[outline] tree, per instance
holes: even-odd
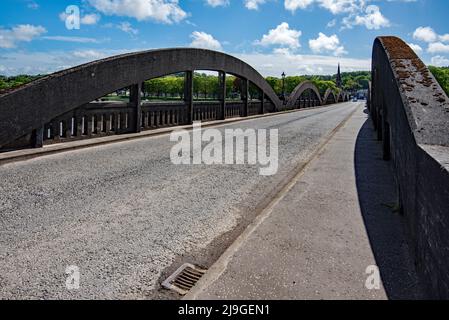
[[[325,96],[324,95],[328,88],[332,89],[332,90],[335,94],[338,90],[336,83],[330,80],[325,80],[313,79],[312,81],[318,89],[320,93],[321,96]]]
[[[282,80],[278,78],[274,77],[267,77],[266,80],[270,85],[278,96],[279,95],[282,93]]]
[[[285,93],[288,94],[292,93],[295,88],[302,82],[306,80],[305,77],[299,76],[290,76],[285,78]],[[281,92],[282,90],[282,79],[280,79],[281,83]]]
[[[449,67],[439,67],[429,66],[429,69],[441,86],[448,96],[449,96]]]
[[[15,76],[8,77],[4,76],[0,76],[0,90],[4,91],[13,89],[21,86],[44,76],[44,75],[19,75]]]
[[[227,75],[226,78],[226,97],[231,97],[233,92],[234,92],[234,82],[236,77]]]

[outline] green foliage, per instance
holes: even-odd
[[[336,85],[336,75],[307,75],[305,76],[294,76],[285,78],[285,93],[290,94],[298,84],[306,80],[312,81],[316,85],[322,96],[329,87],[336,93],[339,90]],[[368,89],[370,78],[371,80],[371,73],[367,71],[360,71],[358,72],[354,72],[342,73],[343,89],[349,91],[363,89]],[[267,81],[278,95],[282,95],[282,79],[274,77],[266,77]]]
[[[286,93],[290,93],[302,82],[306,80],[304,77],[300,76],[290,76],[285,78],[285,89]]]
[[[328,88],[332,89],[332,91],[336,93],[338,90],[336,83],[330,80],[324,80],[314,79],[310,81],[312,81],[318,89],[320,93],[321,96],[324,96],[325,93]]]
[[[429,66],[429,69],[441,86],[448,96],[449,96],[449,67],[439,67]]]
[[[18,75],[16,76],[7,77],[5,76],[0,76],[0,92],[1,92],[13,89],[21,86],[35,80],[40,78],[44,76],[42,75],[37,75],[33,76],[27,75]]]
[[[169,76],[161,78],[157,78],[145,81],[143,87],[144,97],[158,97],[158,98],[170,96],[173,97],[182,97],[183,95],[184,81],[184,77],[174,76]]]
[[[193,82],[193,91],[196,98],[198,99],[202,96],[203,99],[214,98],[218,97],[218,77],[214,75],[208,75],[204,73],[200,74],[196,73],[195,72]]]
[[[266,80],[268,83],[273,89],[277,95],[281,95],[282,93],[282,80],[278,78],[274,77],[267,77]]]
[[[184,93],[184,73],[180,73],[145,81],[143,87],[144,99],[183,99]],[[194,73],[194,85],[193,90],[195,99],[217,99],[219,94],[218,76],[204,73]],[[284,87],[286,94],[290,94],[298,84],[306,80],[312,81],[317,87],[322,95],[329,87],[335,92],[339,91],[336,85],[336,75],[320,76],[289,76],[285,78]],[[367,89],[370,78],[370,72],[351,72],[349,73],[342,73],[343,89],[350,90]],[[0,76],[0,91],[8,90],[42,77],[41,75],[35,76],[19,75],[11,77]],[[227,74],[226,79],[226,93],[228,98],[240,99],[240,79]],[[437,77],[444,87],[448,90],[448,69],[432,67]],[[278,96],[282,95],[283,84],[282,79],[274,77],[267,77],[266,79]],[[251,98],[259,98],[259,91],[251,84],[249,90]],[[118,92],[117,94],[109,97],[115,99],[126,99],[123,92]]]
[[[367,90],[369,86],[369,81],[371,81],[371,72],[365,71],[357,71],[359,72],[354,72],[342,73],[342,77],[343,87],[344,90],[353,91],[361,89]]]
[[[181,74],[171,75],[145,81],[143,89],[144,97],[148,99],[183,99],[184,93],[184,75],[182,72]],[[193,94],[195,99],[217,99],[219,95],[219,85],[217,76],[203,73],[194,73],[193,84]],[[236,77],[227,74],[226,79],[226,92],[228,97],[233,95],[234,92],[240,89],[235,85]]]

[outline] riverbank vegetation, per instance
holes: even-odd
[[[143,93],[144,99],[151,100],[163,100],[182,99],[184,95],[184,74],[180,73],[145,81],[143,85]],[[204,100],[213,99],[217,99],[219,95],[219,87],[217,74],[195,72],[194,77],[194,98]],[[287,76],[284,81],[284,90],[287,95],[291,93],[298,84],[306,80],[312,81],[318,88],[322,95],[329,87],[335,92],[339,91],[336,85],[336,75],[326,76],[310,75],[312,76]],[[370,72],[354,72],[342,73],[343,89],[349,91],[356,91],[362,89],[367,89],[370,78]],[[29,75],[19,75],[10,77],[0,76],[0,89],[3,93],[25,84],[44,76],[42,75],[31,76]],[[227,75],[226,80],[226,94],[228,99],[238,99],[241,85],[240,79],[231,75]],[[272,77],[266,77],[267,81],[278,95],[281,96],[283,92],[282,78]],[[125,88],[107,96],[106,100],[122,100],[127,98],[128,92]],[[250,86],[249,90],[251,98],[258,98],[259,92],[254,86]]]
[[[441,86],[448,96],[449,96],[449,67],[439,67],[429,66],[429,69],[432,73]]]

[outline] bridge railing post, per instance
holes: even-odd
[[[219,91],[220,109],[220,113],[219,115],[221,120],[225,120],[226,116],[226,73],[222,71],[220,71],[218,75],[219,85]]]
[[[265,110],[263,109],[265,108],[264,104],[265,98],[265,94],[263,90],[261,88],[260,93],[260,97],[261,103],[260,110],[260,114],[264,114]]]
[[[190,70],[185,72],[184,83],[184,100],[187,107],[187,124],[192,124],[194,119],[194,117],[193,110],[194,112],[193,103],[193,78],[194,76],[193,71]]]
[[[134,109],[134,117],[133,126],[132,128],[133,132],[137,133],[141,131],[142,106],[141,99],[141,95],[142,83],[139,83],[132,86],[131,85],[130,92],[130,103]]]
[[[31,146],[34,148],[39,148],[43,147],[44,133],[44,128],[43,126],[39,128],[32,131]]]
[[[243,102],[243,112],[242,116],[245,117],[247,117],[249,113],[248,111],[249,107],[249,80],[247,79],[242,79],[241,94],[241,95]]]

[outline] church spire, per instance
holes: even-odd
[[[338,88],[342,88],[342,81],[340,69],[340,63],[338,63],[338,68],[336,80],[336,84]]]

